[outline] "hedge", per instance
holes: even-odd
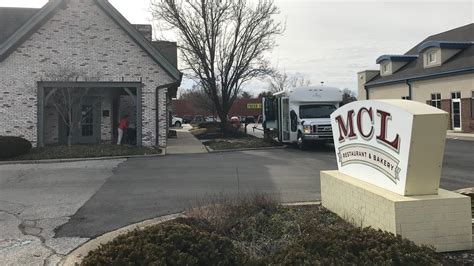
[[[27,153],[32,147],[31,143],[27,140],[23,138],[14,136],[0,136],[0,159],[7,159]]]

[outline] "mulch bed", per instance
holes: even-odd
[[[12,161],[21,160],[33,160],[56,159],[86,158],[88,158],[118,156],[143,155],[160,154],[161,150],[157,148],[140,147],[129,145],[119,145],[104,144],[100,145],[74,145],[70,146],[64,145],[54,145],[31,149],[28,153],[8,159]]]

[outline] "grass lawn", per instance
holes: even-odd
[[[8,159],[11,160],[31,160],[54,159],[80,158],[99,157],[134,155],[160,154],[162,150],[152,148],[127,145],[117,145],[104,144],[100,145],[73,145],[69,147],[66,145],[54,145],[31,149],[28,153]]]
[[[418,246],[406,239],[380,230],[353,226],[319,205],[286,207],[263,195],[237,199],[222,199],[212,202],[200,202],[206,206],[193,208],[186,212],[187,217],[131,232],[121,236],[91,252],[84,258],[83,265],[438,265],[442,264],[455,265],[470,264],[469,252],[437,254],[432,248],[425,246]]]
[[[215,127],[211,127],[207,128],[195,128],[190,131],[195,137],[201,140],[208,140],[202,143],[214,150],[242,149],[243,148],[257,148],[268,147],[281,146],[281,144],[271,140],[257,138],[257,137],[247,134],[240,130],[230,130],[226,136],[223,135],[219,128]]]

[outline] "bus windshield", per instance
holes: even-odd
[[[336,107],[333,105],[301,105],[299,109],[299,114],[300,118],[329,118],[331,113],[335,111]]]

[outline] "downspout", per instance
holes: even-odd
[[[369,89],[367,85],[364,85],[364,87],[366,94],[366,100],[369,100]]]
[[[412,85],[409,79],[408,80],[407,78],[406,83],[408,86],[408,94],[409,100],[412,100]]]
[[[159,121],[159,91],[162,89],[166,89],[173,86],[178,86],[181,84],[181,80],[180,80],[170,83],[161,85],[156,87],[155,97],[156,105],[156,138],[155,145],[158,146],[159,146],[159,128],[160,130]]]

